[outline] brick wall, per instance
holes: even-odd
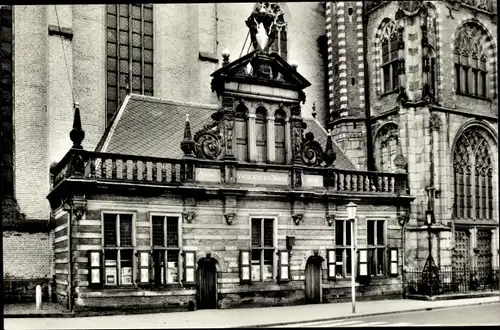
[[[42,278],[46,277],[50,278],[51,272],[50,265],[50,261],[52,257],[51,247],[48,233],[23,233],[11,231],[5,231],[3,234],[3,255],[4,279],[13,278],[19,279]]]
[[[296,227],[291,218],[291,206],[289,202],[277,199],[263,200],[257,197],[248,197],[237,201],[237,213],[232,225],[227,225],[223,216],[223,202],[219,199],[198,199],[195,206],[190,206],[190,210],[195,211],[195,218],[192,223],[182,222],[182,250],[196,251],[196,261],[209,253],[218,261],[219,308],[240,307],[247,305],[258,306],[295,304],[304,302],[305,264],[316,249],[325,260],[326,249],[334,246],[334,229],[326,224],[324,205],[314,201],[305,206],[303,223]],[[125,306],[129,308],[186,308],[189,301],[195,301],[195,288],[183,287],[169,288],[169,292],[144,288],[131,291],[88,289],[88,251],[102,249],[101,212],[134,212],[136,229],[136,246],[146,250],[150,245],[150,212],[158,213],[181,214],[184,208],[182,199],[170,194],[163,194],[162,198],[123,196],[116,198],[104,195],[88,196],[88,211],[83,219],[74,222],[72,245],[74,249],[73,279],[76,284],[75,292],[77,297],[75,301],[77,309],[107,309]],[[239,284],[239,251],[249,248],[251,235],[250,230],[250,217],[276,217],[275,228],[277,249],[285,249],[286,236],[293,236],[297,239],[290,258],[290,269],[291,281],[287,284],[255,282],[250,286]],[[360,205],[358,209],[359,218],[358,237],[359,247],[366,247],[366,219],[386,219],[388,232],[388,246],[401,247],[400,230],[395,217],[395,206]],[[399,278],[391,279],[374,279],[363,287],[363,296],[375,296],[400,292]],[[344,280],[328,281],[323,270],[325,301],[336,301],[337,297],[345,297],[349,288],[350,282]],[[335,211],[337,219],[345,219],[346,213],[342,206],[341,210]]]

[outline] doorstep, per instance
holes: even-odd
[[[423,295],[415,294],[409,294],[405,297],[408,299],[420,300],[433,301],[450,300],[459,299],[468,299],[473,298],[488,297],[499,296],[499,291],[491,291],[489,292],[479,292],[463,293],[447,294],[432,296]]]

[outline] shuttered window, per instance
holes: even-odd
[[[286,164],[285,138],[285,120],[286,114],[280,110],[275,113],[275,122],[274,120],[275,128],[275,162],[278,164]]]
[[[256,112],[255,126],[256,138],[256,161],[264,164],[267,160],[267,143],[266,114],[266,110],[263,108],[259,108]]]

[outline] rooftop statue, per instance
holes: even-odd
[[[284,14],[278,4],[265,2],[259,2],[249,17],[245,22],[249,29],[253,46],[255,50],[267,53],[274,41],[276,34],[276,28],[281,16]]]

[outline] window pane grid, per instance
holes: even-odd
[[[252,240],[252,281],[261,281],[272,280],[273,276],[274,256],[275,251],[274,242],[274,219],[251,218],[252,230],[251,234]]]
[[[153,18],[152,5],[144,4],[138,5],[121,4],[119,5],[107,5],[107,53],[108,57],[107,66],[107,71],[108,77],[112,72],[116,77],[121,71],[126,77],[125,81],[120,81],[120,85],[125,89],[121,90],[116,89],[118,82],[111,78],[108,78],[108,87],[114,87],[115,96],[111,96],[112,93],[107,93],[108,97],[107,101],[107,117],[111,118],[126,96],[130,91],[141,94],[149,95],[153,95],[153,72],[152,68],[153,60]],[[145,67],[146,63],[150,66],[145,74]]]

